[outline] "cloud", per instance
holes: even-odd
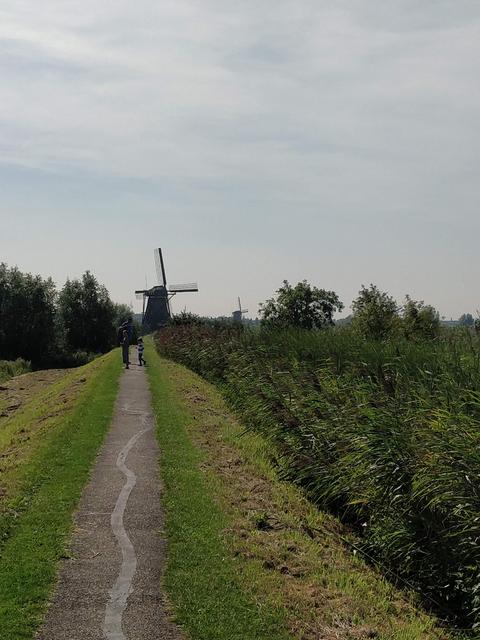
[[[322,233],[324,227],[343,234],[344,244],[354,251],[347,225],[363,224],[368,234],[377,229],[381,235],[401,217],[404,221],[398,236],[408,235],[417,222],[455,224],[477,230],[480,89],[477,64],[480,46],[480,7],[476,0],[401,0],[392,4],[379,0],[303,1],[245,0],[239,4],[208,0],[124,1],[115,2],[6,0],[0,12],[0,155],[2,165],[61,175],[66,180],[105,181],[128,194],[133,180],[144,186],[145,217],[156,206],[183,216],[200,233],[201,224],[213,224],[219,245],[241,215],[247,228],[255,228],[266,247],[269,226],[277,225],[271,241],[284,245],[287,239]],[[238,239],[249,237],[237,228]]]
[[[0,45],[5,53],[3,73],[10,71],[9,83],[1,88],[2,125],[25,131],[19,143],[27,146],[28,160],[42,166],[70,161],[106,172],[164,177],[183,172],[187,177],[205,174],[208,178],[236,173],[259,160],[262,172],[280,155],[288,154],[295,175],[296,164],[303,175],[305,153],[322,157],[350,149],[352,155],[409,154],[420,132],[426,146],[447,137],[451,120],[468,109],[473,117],[479,100],[474,54],[479,33],[478,19],[452,29],[441,24],[434,30],[405,29],[405,13],[413,25],[426,24],[428,15],[437,24],[440,5],[447,19],[448,3],[427,3],[420,12],[409,2],[395,12],[379,2],[356,2],[357,12],[330,8],[330,3],[279,2],[244,3],[233,9],[219,2],[192,2],[116,4],[98,8],[96,2],[72,3],[24,3],[20,15],[14,3],[0,22]],[[403,23],[403,31],[390,30]]]

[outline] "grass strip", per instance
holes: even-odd
[[[34,457],[29,459],[23,470],[23,500],[27,506],[22,511],[20,498],[18,517],[1,549],[0,562],[0,637],[4,640],[22,640],[31,638],[39,624],[56,577],[58,559],[66,554],[66,539],[72,528],[72,513],[79,499],[94,459],[111,422],[121,368],[120,358],[113,352],[105,356],[95,375],[91,377],[78,403],[53,431],[46,434],[44,446],[37,447]]]
[[[224,515],[215,502],[213,493],[200,469],[204,457],[188,437],[185,427],[190,418],[169,383],[163,365],[152,344],[148,340],[147,349],[148,372],[157,424],[157,434],[162,453],[161,472],[165,488],[164,503],[166,514],[166,532],[168,543],[168,559],[165,578],[165,586],[173,604],[175,619],[194,640],[286,640],[292,637],[286,630],[283,611],[278,607],[270,606],[255,600],[245,593],[238,581],[234,563],[222,538],[222,533],[227,525]]]

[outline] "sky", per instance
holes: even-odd
[[[0,6],[0,260],[25,271],[52,277],[60,285],[90,269],[116,301],[140,307],[133,290],[156,284],[153,249],[162,246],[169,283],[199,281],[199,293],[178,295],[173,310],[187,309],[203,315],[229,315],[239,297],[255,318],[259,303],[270,297],[286,278],[293,283],[306,279],[318,287],[335,290],[345,305],[344,316],[362,285],[375,284],[401,302],[406,294],[434,305],[447,319],[480,309],[478,244],[480,236],[480,3],[476,0],[243,0],[239,3],[222,0],[80,0],[3,0]]]

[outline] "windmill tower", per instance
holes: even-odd
[[[238,310],[233,311],[232,313],[232,317],[235,322],[242,322],[244,314],[248,313],[248,309],[242,309],[240,298],[239,296],[238,299]]]
[[[162,250],[159,248],[154,250],[155,265],[159,284],[149,289],[139,290],[134,291],[138,299],[143,299],[142,320],[142,324],[143,328],[146,333],[153,331],[167,324],[171,317],[170,304],[171,298],[178,293],[191,292],[198,292],[198,285],[194,283],[172,285],[168,286],[167,283],[163,258]]]

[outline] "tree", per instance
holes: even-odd
[[[305,279],[294,287],[285,279],[283,285],[276,291],[277,295],[259,306],[262,325],[278,328],[296,327],[304,329],[321,329],[333,325],[333,315],[335,311],[341,311],[344,306],[335,292],[311,286]]]
[[[398,321],[398,306],[394,299],[385,292],[381,292],[375,285],[371,284],[369,288],[362,286],[357,298],[352,303],[353,316],[352,325],[367,338],[378,339],[383,339],[387,337],[392,333],[396,326]]]
[[[439,314],[432,305],[425,305],[423,301],[414,301],[407,294],[402,316],[402,328],[405,335],[408,339],[429,340],[437,338],[440,332],[440,321]]]
[[[22,273],[16,268],[8,268],[6,264],[0,263],[0,350],[1,358],[10,359],[21,357],[32,361],[35,365],[44,364],[47,360],[53,348],[55,336],[55,309],[56,293],[54,284],[51,279],[44,280],[40,277]]]
[[[59,296],[59,312],[66,346],[72,350],[84,350],[97,353],[106,351],[115,344],[116,334],[114,325],[115,313],[115,308],[105,287],[99,284],[95,277],[87,270],[80,280],[67,280]]]
[[[466,326],[471,327],[473,326],[475,321],[471,313],[465,313],[460,316],[459,320],[458,320],[460,324]]]
[[[133,326],[131,340],[131,344],[136,343],[139,336],[142,335],[142,326],[135,318],[132,307],[123,303],[114,303],[114,317],[113,324],[117,337],[117,344],[118,342],[118,330],[121,325],[129,319],[132,318],[133,321],[132,326]]]
[[[133,318],[134,313],[131,306],[121,303],[114,303],[114,313],[115,311],[113,323],[115,327],[118,327],[130,318]]]

